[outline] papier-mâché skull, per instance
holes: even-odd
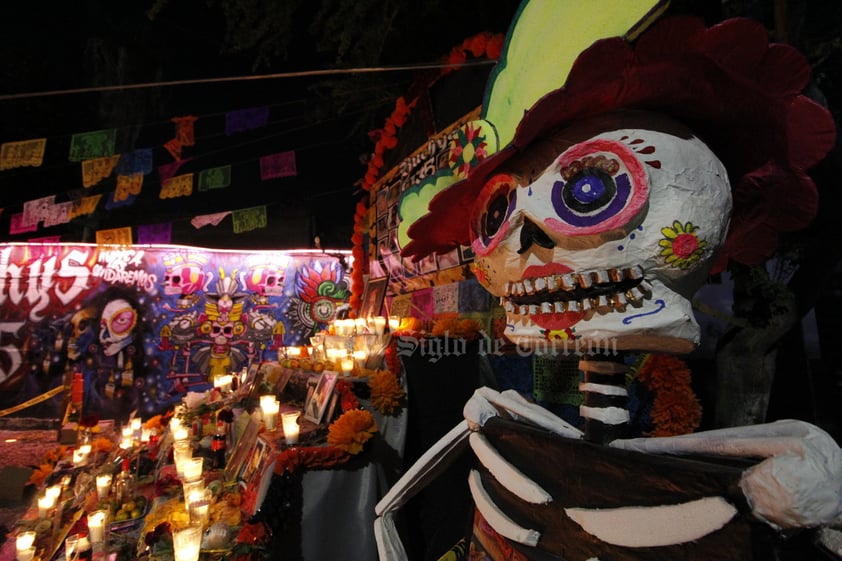
[[[505,335],[514,342],[537,351],[552,344],[555,349],[575,350],[622,349],[688,352],[698,345],[700,334],[688,299],[707,277],[715,253],[725,236],[731,209],[730,189],[725,167],[705,144],[682,125],[662,115],[643,112],[622,112],[583,120],[536,141],[497,170],[484,185],[472,209],[472,247],[476,255],[475,273],[487,290],[500,298],[507,314]]]

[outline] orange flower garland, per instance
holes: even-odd
[[[673,436],[690,433],[696,430],[701,423],[702,411],[700,403],[691,386],[691,373],[685,362],[676,356],[652,353],[646,357],[637,371],[637,377],[643,385],[655,394],[654,402],[651,409],[650,415],[654,428],[647,436]]]
[[[387,370],[380,370],[373,375],[369,380],[369,384],[371,392],[370,398],[373,406],[379,412],[385,415],[393,415],[401,409],[401,401],[405,395],[403,388],[401,387],[395,374]]]
[[[360,453],[364,445],[378,430],[377,424],[371,412],[361,409],[355,409],[346,412],[329,426],[327,440],[328,444],[353,455]]]

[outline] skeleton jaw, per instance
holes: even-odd
[[[561,343],[567,353],[574,344],[576,351],[636,350],[685,353],[693,350],[699,343],[700,333],[688,301],[662,284],[657,278],[648,279],[642,266],[634,266],[527,277],[507,283],[501,301],[507,316],[505,334],[512,342],[538,352],[542,350],[558,351],[557,343]]]
[[[642,267],[634,266],[621,269],[593,270],[580,273],[552,274],[508,282],[501,303],[509,315],[532,316],[540,314],[582,313],[585,321],[597,313],[604,314],[614,310],[623,312],[629,305],[639,307],[644,300],[651,297],[651,284],[645,280]]]

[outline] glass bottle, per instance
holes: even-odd
[[[224,469],[226,462],[227,439],[226,432],[226,427],[224,422],[219,420],[216,425],[216,429],[212,439],[211,447],[212,453],[212,469]]]
[[[121,471],[117,476],[113,485],[113,491],[118,507],[133,496],[134,482],[134,477],[131,471],[131,464],[130,459],[124,458],[122,461],[122,466]]]

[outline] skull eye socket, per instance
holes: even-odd
[[[478,203],[475,208],[475,217],[472,222],[475,238],[479,240],[484,247],[489,248],[495,244],[495,238],[500,238],[499,234],[503,233],[508,230],[507,222],[516,206],[516,189],[517,185],[512,177],[508,175],[501,175],[493,178],[486,184],[478,198]]]
[[[647,175],[635,153],[621,142],[607,139],[593,139],[572,147],[561,156],[558,162],[558,174],[560,178],[553,182],[550,198],[556,217],[545,221],[556,232],[563,235],[583,235],[601,233],[623,228],[637,217],[645,206],[649,191]]]

